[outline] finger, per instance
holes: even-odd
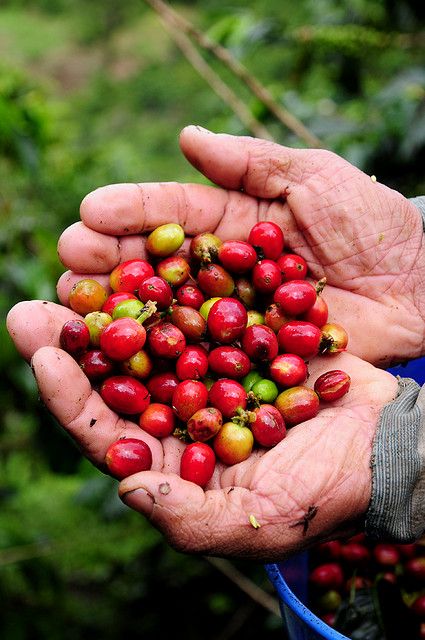
[[[269,141],[248,137],[233,136],[225,134],[215,134],[197,126],[189,126],[182,130],[180,137],[180,146],[187,159],[200,171],[216,184],[228,189],[241,190],[252,196],[263,198],[279,198],[283,196],[289,183],[300,184],[305,173],[311,171],[312,165],[320,166],[319,161],[325,152],[321,150],[304,150],[287,148]]]
[[[137,438],[146,442],[152,451],[153,461],[153,469],[163,469],[163,449],[160,441],[146,433],[135,423],[121,418],[105,405],[100,395],[92,388],[88,379],[72,357],[60,349],[49,347],[43,347],[34,354],[31,362],[42,400],[48,409],[71,436],[82,451],[96,466],[105,469],[105,455],[110,444],[121,438]]]
[[[71,290],[75,283],[83,279],[88,278],[95,280],[104,286],[108,294],[112,292],[109,283],[109,275],[93,273],[78,273],[70,271],[65,271],[60,277],[56,286],[58,298],[62,305],[69,306],[69,295]]]
[[[195,484],[184,480],[174,474],[166,474],[149,471],[129,477],[121,482],[119,491],[122,499],[127,505],[145,515],[165,536],[171,545],[182,552],[227,556],[238,556],[269,559],[283,556],[285,551],[292,550],[299,544],[300,534],[297,530],[288,528],[284,518],[278,516],[270,500],[263,500],[260,495],[245,488],[237,487],[205,491]]]
[[[61,329],[64,323],[70,319],[81,318],[78,314],[60,305],[47,301],[36,300],[20,302],[9,311],[7,318],[7,329],[22,357],[29,361],[36,351],[44,346],[59,346],[59,338]]]

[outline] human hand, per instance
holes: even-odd
[[[223,239],[235,238],[246,239],[249,230],[258,219],[274,220],[283,228],[287,247],[306,258],[313,278],[327,277],[324,296],[329,305],[331,319],[341,323],[349,331],[349,352],[380,366],[425,354],[425,248],[421,217],[416,207],[400,194],[378,183],[333,153],[322,150],[295,150],[257,139],[214,134],[193,126],[183,130],[180,141],[182,149],[189,161],[220,188],[172,183],[113,185],[96,190],[85,198],[81,207],[82,223],[77,223],[64,232],[59,243],[59,254],[66,267],[80,275],[67,272],[58,283],[58,296],[65,305],[71,285],[85,273],[106,274],[121,261],[145,254],[142,233],[164,222],[178,221],[184,225],[188,236],[203,231],[214,231]]]
[[[218,464],[206,491],[179,477],[180,459],[184,444],[172,436],[160,441],[143,432],[137,424],[121,418],[105,405],[73,358],[55,346],[62,324],[76,314],[60,305],[35,301],[20,304],[9,313],[8,326],[18,349],[30,359],[43,402],[73,438],[84,454],[98,467],[106,471],[105,454],[110,444],[121,437],[142,438],[154,453],[152,470],[133,475],[120,483],[120,493],[125,503],[146,515],[165,536],[169,543],[181,551],[226,556],[240,556],[263,560],[281,559],[318,541],[350,534],[360,527],[371,496],[371,450],[379,414],[383,406],[394,398],[397,392],[397,381],[393,376],[349,354],[317,358],[310,363],[309,386],[323,372],[332,368],[344,369],[353,381],[348,394],[328,407],[323,407],[317,417],[292,428],[282,442],[269,451],[258,450],[245,462],[229,467]],[[261,526],[256,530],[249,521],[252,514]]]

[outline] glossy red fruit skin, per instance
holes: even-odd
[[[280,352],[292,353],[297,355],[304,359],[310,359],[318,354],[322,335],[321,330],[314,324],[299,320],[292,320],[282,326],[277,335]]]
[[[134,438],[123,438],[111,444],[106,453],[105,460],[107,466],[111,474],[120,480],[141,471],[145,471],[151,469],[152,463],[152,453],[149,447],[144,441]]]
[[[257,251],[260,249],[264,257],[275,261],[282,253],[284,245],[284,236],[280,227],[276,223],[264,221],[256,224],[252,227],[249,234],[248,241]]]
[[[252,362],[264,362],[273,360],[278,355],[278,343],[276,335],[271,328],[264,325],[252,325],[247,327],[242,336],[241,343],[242,348]]]
[[[331,370],[321,375],[314,383],[314,389],[321,401],[332,402],[341,398],[349,391],[351,380],[349,375],[343,371],[339,370]]]
[[[331,540],[333,541],[329,541],[321,543],[316,547],[316,549],[321,558],[329,560],[338,560],[341,556],[342,545],[340,541],[336,540]]]
[[[285,387],[291,387],[300,385],[306,381],[308,373],[307,366],[302,358],[295,354],[290,354],[289,353],[277,355],[270,364],[270,377],[279,385]]]
[[[124,262],[115,267],[110,276],[110,285],[114,292],[129,292],[133,293],[137,291],[144,280],[154,275],[154,270],[151,264],[145,260],[141,259],[132,259]]]
[[[126,317],[115,320],[104,328],[100,336],[100,348],[106,356],[113,360],[121,361],[126,360],[143,348],[146,340],[146,331],[144,327],[133,318]]]
[[[301,280],[305,278],[307,273],[307,264],[303,257],[296,254],[283,254],[276,260],[282,274],[282,281],[285,282],[291,280]]]
[[[171,323],[166,322],[162,322],[150,329],[148,336],[148,344],[153,356],[168,359],[177,359],[186,347],[186,339],[180,329]]]
[[[208,441],[209,440],[216,435],[222,426],[222,416],[220,411],[213,407],[206,407],[196,412],[188,421],[187,426],[188,433],[192,440],[202,442]]]
[[[176,374],[180,381],[189,379],[196,380],[200,380],[206,376],[208,369],[208,353],[202,346],[190,345],[185,348],[179,357],[176,362]]]
[[[113,311],[116,306],[121,302],[128,300],[137,300],[137,297],[133,294],[129,292],[121,291],[110,294],[105,302],[102,307],[102,312],[107,313],[112,316]]]
[[[381,544],[376,544],[373,550],[374,560],[382,567],[394,567],[400,560],[400,555],[398,550],[396,546],[392,544],[380,543]]]
[[[291,317],[290,317],[284,313],[280,306],[275,303],[273,303],[267,307],[264,317],[266,326],[270,327],[273,331],[277,334],[281,327],[287,322],[291,320]]]
[[[252,282],[256,291],[262,294],[272,294],[281,283],[281,272],[276,262],[265,258],[256,264],[252,271]]]
[[[208,391],[206,387],[202,382],[194,380],[185,380],[180,382],[173,393],[172,402],[172,406],[175,413],[180,420],[186,422],[198,411],[206,407],[208,400]]]
[[[407,576],[413,579],[418,585],[425,586],[425,557],[421,556],[423,557],[418,557],[409,559],[404,565],[404,570]]]
[[[319,399],[316,393],[310,388],[303,386],[297,386],[291,387],[283,391],[276,399],[274,404],[280,412],[287,426],[292,426],[313,418],[319,413]]]
[[[241,302],[233,298],[222,297],[213,304],[208,315],[207,325],[209,334],[213,340],[222,344],[229,344],[240,338],[246,327],[248,315],[246,310]]]
[[[304,313],[300,315],[300,319],[311,323],[319,327],[321,327],[327,323],[328,319],[328,306],[326,302],[322,296],[317,295],[315,303]]]
[[[357,543],[353,542],[349,542],[341,547],[341,556],[344,561],[348,564],[358,567],[366,564],[370,562],[371,556],[370,552],[368,548],[362,544]]]
[[[171,287],[166,280],[158,276],[152,276],[152,277],[145,279],[141,284],[139,288],[139,297],[141,301],[145,303],[149,301],[155,302],[158,310],[163,310],[167,308],[171,305],[173,298],[173,293]]]
[[[89,350],[82,354],[79,359],[79,365],[89,380],[94,381],[104,378],[112,373],[115,364],[108,358],[105,355],[101,350]]]
[[[314,568],[311,572],[309,578],[311,584],[320,589],[335,589],[337,590],[341,588],[344,582],[344,575],[341,566],[337,563],[325,563]]]
[[[273,405],[267,404],[263,404],[252,412],[255,414],[255,420],[249,424],[256,442],[263,447],[273,447],[283,440],[286,435],[286,428],[284,420],[279,411]]]
[[[146,383],[148,390],[154,402],[163,403],[169,405],[172,403],[172,397],[175,390],[179,383],[179,380],[174,372],[162,372],[164,373],[153,374]]]
[[[159,403],[151,403],[139,417],[139,426],[149,434],[157,438],[163,438],[171,435],[174,430],[175,424],[175,416],[171,407],[165,404]]]
[[[156,271],[157,275],[164,279],[173,287],[180,287],[187,281],[190,275],[190,265],[182,256],[176,255],[174,256],[170,256],[159,262],[156,266]]]
[[[208,360],[209,368],[216,374],[225,378],[240,379],[249,373],[251,366],[250,358],[240,349],[236,347],[226,346],[222,346],[211,350],[208,356]]]
[[[221,413],[224,419],[228,419],[234,416],[238,407],[245,409],[247,404],[247,393],[241,384],[235,380],[223,378],[213,384],[209,391],[208,404],[218,409]]]
[[[208,264],[200,267],[197,276],[197,284],[202,291],[208,298],[215,297],[224,297],[231,296],[235,287],[234,281],[231,275],[221,265],[213,264]]]
[[[90,340],[90,333],[88,328],[84,321],[79,319],[72,319],[64,323],[61,330],[59,339],[60,345],[65,351],[72,355],[77,355],[81,353],[89,346]]]
[[[205,300],[205,298],[201,290],[197,286],[189,284],[185,284],[177,289],[176,294],[176,298],[179,305],[184,306],[188,306],[195,309],[195,310],[199,310]]]
[[[203,488],[207,485],[213,474],[216,460],[215,454],[212,448],[205,443],[199,442],[195,442],[187,445],[183,452],[180,467],[180,475],[182,479],[192,482]]]
[[[255,249],[249,243],[242,241],[232,241],[225,241],[220,247],[218,251],[218,258],[224,268],[232,273],[241,274],[251,270],[257,262],[257,255]]]
[[[240,277],[235,280],[235,284],[234,297],[241,301],[244,306],[249,310],[255,308],[256,302],[256,295],[254,287],[250,279],[245,277]]]
[[[150,402],[150,395],[148,389],[138,380],[130,376],[118,375],[106,379],[102,384],[100,390],[100,394],[105,403],[116,412],[131,415],[142,413],[148,406]]]
[[[291,280],[282,284],[275,290],[273,298],[275,303],[280,305],[283,312],[289,315],[296,316],[305,312],[314,305],[317,296],[316,291],[313,285],[305,280]]]

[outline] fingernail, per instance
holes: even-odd
[[[149,492],[141,488],[140,488],[127,492],[120,496],[121,500],[129,507],[138,511],[144,514],[145,516],[150,517],[152,513],[154,502],[153,496]]]
[[[213,132],[199,125],[194,125],[197,130],[202,133],[212,134]]]

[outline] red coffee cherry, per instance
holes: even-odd
[[[175,426],[175,415],[171,407],[167,405],[159,403],[151,403],[140,416],[139,421],[140,427],[149,434],[158,438],[163,438],[172,434]]]
[[[284,419],[287,425],[292,426],[313,418],[318,415],[319,407],[319,399],[316,393],[310,388],[302,386],[295,386],[281,392],[274,403]]]
[[[307,378],[308,373],[307,366],[302,358],[294,354],[281,354],[276,356],[270,365],[270,376],[278,385],[286,387],[293,387],[302,384]]]
[[[235,299],[224,297],[215,302],[209,311],[207,323],[208,330],[213,340],[223,344],[228,344],[233,342],[241,336],[246,327],[247,321],[247,312],[242,303]]]
[[[251,363],[247,354],[237,347],[225,346],[214,348],[208,355],[208,362],[210,370],[219,376],[229,378],[240,379],[249,373],[251,367]]]
[[[118,375],[120,376],[113,376],[105,380],[102,384],[100,390],[101,397],[108,406],[115,411],[123,414],[130,415],[142,413],[148,406],[150,402],[150,395],[147,388],[138,380],[130,376]]]
[[[215,407],[206,407],[199,410],[192,415],[187,424],[187,431],[192,440],[203,442],[208,441],[218,433],[222,426],[222,415]]]
[[[208,404],[218,409],[221,413],[224,419],[228,419],[235,415],[238,408],[246,409],[247,401],[247,394],[243,386],[235,380],[223,378],[215,382],[211,387],[209,391]]]
[[[172,401],[172,397],[175,390],[179,383],[179,380],[174,372],[165,372],[161,373],[155,374],[147,380],[146,385],[151,396],[154,402],[162,403],[171,405]]]
[[[123,361],[129,358],[143,348],[146,340],[146,331],[144,327],[133,318],[126,317],[115,320],[104,328],[100,336],[100,347],[104,354],[113,360]]]
[[[304,280],[291,280],[280,285],[274,293],[274,302],[279,305],[284,313],[294,316],[304,313],[314,305],[317,296],[315,286]]]
[[[152,465],[152,454],[150,448],[144,441],[134,438],[123,438],[111,444],[106,453],[105,457],[105,461],[110,473],[118,479],[122,479],[139,472],[149,470]]]
[[[242,344],[242,348],[250,359],[254,362],[261,362],[273,360],[276,356],[278,352],[278,341],[274,332],[268,327],[264,325],[255,325],[255,324],[246,328],[243,334],[241,344]]]
[[[288,322],[282,326],[277,335],[279,347],[282,352],[291,353],[295,354],[304,359],[308,359],[312,358],[318,354],[322,336],[322,332],[317,326],[307,322],[299,320],[294,320]]]
[[[225,269],[233,273],[240,274],[251,270],[257,262],[257,255],[255,249],[249,243],[241,241],[226,241],[219,247],[218,254],[218,258]]]
[[[71,355],[77,355],[83,352],[88,346],[90,342],[90,333],[85,321],[78,319],[73,319],[64,323],[61,330],[59,339],[61,347]]]
[[[277,263],[281,270],[282,276],[282,281],[297,280],[301,280],[305,278],[307,273],[307,264],[303,257],[296,254],[283,254],[277,259]]]
[[[178,288],[176,292],[176,298],[179,305],[191,307],[197,310],[199,310],[205,300],[205,298],[201,290],[197,286],[190,284],[185,284]]]
[[[162,322],[150,329],[148,336],[148,344],[153,356],[162,358],[173,359],[177,359],[181,354],[186,346],[186,340],[181,330],[172,323]]]
[[[253,226],[249,234],[248,241],[255,249],[258,253],[262,253],[262,257],[275,260],[281,255],[284,245],[284,236],[280,227],[276,223],[264,221],[258,223]]]
[[[349,391],[351,380],[349,375],[343,371],[339,370],[333,370],[325,373],[320,376],[319,377],[314,384],[314,389],[319,397],[322,401],[332,402],[341,398]]]
[[[208,444],[201,442],[195,442],[186,446],[182,455],[180,467],[180,475],[182,479],[192,482],[202,487],[207,485],[213,474],[216,460],[214,451]]]
[[[152,277],[145,279],[141,284],[139,288],[139,297],[141,301],[145,303],[149,301],[155,302],[158,310],[162,310],[167,308],[171,305],[173,298],[173,293],[171,287],[166,280],[158,276],[152,276]]]
[[[116,267],[113,270],[110,275],[110,285],[113,291],[118,292],[128,292],[133,293],[139,290],[140,284],[146,279],[154,275],[154,270],[151,264],[145,260],[139,259],[133,259],[121,263]]]
[[[276,262],[268,259],[264,259],[257,263],[253,269],[252,274],[252,282],[256,291],[262,294],[272,294],[281,283],[281,272]]]
[[[203,382],[192,380],[185,380],[180,382],[173,393],[172,402],[172,406],[178,418],[186,423],[197,411],[207,406],[208,396],[208,390]]]
[[[202,379],[206,376],[208,369],[208,353],[204,347],[192,345],[186,347],[176,362],[176,373],[179,380],[185,380],[190,379],[197,380]]]
[[[273,447],[279,443],[286,435],[286,428],[284,420],[277,408],[269,404],[263,404],[258,408],[254,409],[253,413],[255,417],[250,426],[255,440],[260,446],[267,447]]]

